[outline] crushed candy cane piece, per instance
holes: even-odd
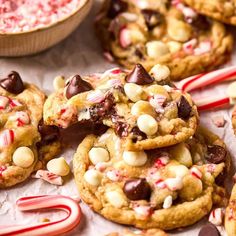
[[[138,206],[134,206],[133,208],[136,213],[143,218],[147,218],[147,217],[151,216],[152,212],[153,214],[153,208],[152,210],[151,206],[147,206],[137,205]]]
[[[169,161],[169,157],[167,156],[162,156],[164,157],[159,157],[159,158],[155,160],[154,166],[157,168],[159,168],[163,167],[167,165]]]
[[[105,98],[105,96],[103,92],[99,90],[96,90],[92,92],[87,95],[87,101],[94,103],[98,103],[102,102]]]
[[[221,128],[219,127],[224,127],[226,122],[226,119],[225,121],[224,116],[220,115],[218,116],[214,116],[212,119],[212,121],[215,126]]]
[[[214,164],[207,164],[207,168],[206,166],[207,170],[207,172],[212,173],[210,174],[214,173],[215,169],[216,169],[216,165]]]
[[[37,0],[22,0],[12,1],[0,0],[0,33],[15,33],[38,29],[47,26],[56,22],[70,15],[81,5],[82,1],[80,0],[43,0],[45,1]]]
[[[200,43],[198,47],[194,49],[194,55],[201,55],[207,53],[211,50],[212,46],[211,42],[209,41],[204,41]]]
[[[222,224],[223,218],[223,209],[221,208],[217,208],[213,210],[212,210],[209,217],[209,222],[210,222],[215,225],[218,226],[220,226]]]
[[[190,173],[195,177],[199,179],[203,178],[202,177],[202,173],[198,168],[194,166],[194,168],[193,166],[190,170]]]
[[[36,178],[44,180],[47,182],[48,182],[54,185],[61,185],[63,184],[63,180],[61,176],[56,175],[48,171],[44,170],[38,170],[35,175],[31,176],[34,178]]]
[[[26,125],[30,123],[30,118],[27,112],[21,111],[17,112],[16,111],[14,119],[17,121],[17,126],[22,126]]]
[[[123,27],[120,31],[119,38],[119,42],[121,46],[121,47],[126,48],[131,45],[132,41],[131,42],[131,37],[130,30],[124,27],[124,29]]]
[[[119,170],[109,170],[106,174],[106,176],[112,181],[116,181],[114,182],[121,180],[122,178],[122,176]]]
[[[8,168],[5,166],[0,166],[0,177],[2,177],[3,172]]]
[[[196,45],[197,45],[197,39],[195,38],[193,39],[192,39],[189,41],[183,44],[183,48],[184,52],[188,54],[192,54]]]
[[[152,107],[155,107],[153,108],[157,111],[155,112],[162,113],[164,112],[164,110],[163,106],[167,98],[165,96],[158,94],[153,96],[152,95],[149,99],[149,102]]]
[[[0,135],[0,148],[4,148],[8,146],[12,143],[14,142],[15,134],[14,136],[14,131],[11,129],[6,129],[8,130],[4,130]]]
[[[167,187],[167,185],[164,180],[160,179],[155,182],[155,186],[158,188],[163,189]]]

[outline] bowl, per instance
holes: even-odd
[[[61,41],[70,35],[78,26],[86,16],[89,12],[91,8],[93,0],[81,0],[80,6],[71,14],[61,19],[56,22],[43,27],[35,29],[28,31],[13,33],[0,33],[0,56],[9,57],[14,57],[30,55],[38,53],[47,49],[53,46]]]

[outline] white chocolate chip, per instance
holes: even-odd
[[[166,43],[168,44],[167,45],[169,49],[169,50],[171,53],[175,53],[181,50],[182,48],[182,44],[178,42],[174,41],[170,41]]]
[[[53,86],[55,91],[59,91],[58,90],[65,87],[65,78],[62,76],[56,76],[53,81]]]
[[[150,71],[151,72],[149,72],[152,77],[155,77],[153,78],[157,81],[161,81],[167,79],[170,75],[170,71],[168,67],[164,65],[156,64],[158,65],[153,66]]]
[[[137,102],[131,107],[131,113],[133,116],[137,116],[137,117],[143,114],[147,114],[152,116],[152,115],[154,116],[156,114],[153,108],[150,103],[146,101],[141,100]]]
[[[126,201],[124,196],[119,192],[114,190],[114,191],[105,192],[107,193],[105,194],[108,201],[111,205],[117,208],[121,208],[121,207],[126,205]]]
[[[170,190],[173,191],[180,190],[183,186],[183,182],[181,177],[178,177],[174,178],[169,178],[165,180],[165,183]]]
[[[145,114],[144,115],[140,115],[137,121],[137,125],[139,129],[143,132],[148,135],[153,135],[157,132],[158,128],[158,126],[157,122],[152,116]]]
[[[47,168],[50,172],[59,176],[64,176],[68,175],[70,171],[70,167],[69,166],[64,158],[65,157],[61,157],[59,158],[55,158],[51,160],[47,163]]]
[[[35,159],[33,151],[30,148],[26,147],[20,147],[15,150],[15,151],[12,158],[15,165],[20,166],[18,167],[26,168],[32,165]]]
[[[142,87],[136,84],[132,83],[127,83],[124,85],[124,89],[125,93],[131,101],[136,102],[140,100],[141,100],[141,98],[143,91]]]
[[[160,41],[151,41],[146,43],[147,55],[152,58],[158,58],[169,53],[169,49],[167,45],[164,43]]]
[[[170,195],[166,197],[163,204],[163,208],[166,209],[170,208],[172,205],[173,199],[171,195]]]
[[[89,158],[91,162],[95,165],[100,162],[105,162],[109,161],[109,154],[107,150],[103,148],[99,147],[93,147],[89,152]]]
[[[235,100],[236,98],[236,82],[234,82],[230,84],[227,89],[227,94],[231,99]]]
[[[147,161],[147,157],[146,153],[142,151],[139,152],[125,151],[123,153],[123,159],[128,165],[136,167],[144,165]]]
[[[91,185],[95,186],[99,186],[101,182],[102,178],[102,173],[94,169],[89,169],[91,170],[87,170],[84,175],[84,177],[85,181]]]
[[[181,42],[185,42],[189,40],[191,38],[192,30],[191,26],[184,22],[183,21],[172,18],[169,22],[168,25],[168,29],[167,27],[168,34],[173,40]]]
[[[186,166],[182,165],[171,165],[173,166],[169,166],[169,171],[175,175],[175,177],[183,177],[188,174],[189,174],[189,170]]]

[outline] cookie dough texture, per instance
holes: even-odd
[[[232,36],[226,29],[224,25],[216,21],[207,19],[193,12],[190,8],[182,7],[183,3],[171,4],[166,1],[159,2],[150,0],[144,1],[114,1],[106,0],[96,20],[95,29],[106,54],[110,55],[116,61],[127,68],[131,68],[138,62],[143,64],[146,69],[150,69],[154,64],[162,64],[166,65],[171,69],[171,80],[179,80],[195,74],[212,70],[229,59],[233,44],[233,40]],[[218,12],[211,10],[210,5],[214,6],[217,2],[221,2],[225,3],[230,1],[203,1],[205,0],[195,1],[188,0],[185,2],[190,2],[199,5],[206,5],[206,9],[212,12]],[[127,6],[122,8],[119,12],[114,13],[115,5],[117,6],[117,2],[126,2]],[[180,8],[178,4],[182,4]]]
[[[167,85],[165,81],[161,81],[162,85],[157,81],[148,74],[140,64],[137,64],[132,72],[126,72],[119,69],[113,69],[105,72],[95,78],[93,76],[80,78],[80,80],[88,81],[93,81],[92,84],[93,89],[83,92],[77,94],[68,99],[65,95],[69,85],[49,96],[44,106],[44,120],[47,125],[54,125],[65,128],[72,124],[87,121],[93,123],[102,123],[107,126],[113,128],[117,134],[121,137],[123,146],[128,150],[138,150],[149,149],[173,145],[181,142],[193,135],[197,127],[198,119],[197,107],[193,102],[191,96]],[[152,80],[147,83],[143,81],[146,78]],[[160,72],[157,69],[156,74]],[[76,77],[75,75],[72,80]]]
[[[143,229],[152,228],[159,228],[165,230],[169,230],[190,225],[195,223],[207,214],[211,210],[216,193],[216,187],[214,180],[224,168],[225,164],[224,162],[214,165],[215,169],[210,175],[207,169],[213,164],[207,164],[205,157],[206,153],[206,144],[217,145],[223,144],[221,140],[214,135],[204,136],[204,131],[197,131],[200,138],[196,137],[189,141],[192,163],[190,167],[185,166],[175,159],[177,154],[172,148],[160,149],[153,154],[149,150],[147,162],[142,167],[136,167],[130,166],[123,161],[122,154],[124,150],[119,147],[119,139],[110,129],[105,134],[100,137],[92,135],[87,136],[79,146],[73,160],[74,174],[81,198],[95,211],[112,221],[123,224],[130,225]],[[84,175],[88,169],[95,169],[99,167],[91,165],[88,153],[95,146],[106,148],[110,154],[110,161],[105,163],[105,169],[101,169],[100,186],[94,186],[90,184],[84,179]],[[144,200],[130,200],[123,190],[125,181],[134,178],[145,178],[151,187],[151,198]],[[178,185],[178,190],[172,189],[160,188],[153,183],[151,175],[155,172],[154,176],[161,171],[161,177],[165,179],[170,177],[180,179],[175,176],[178,172],[179,168],[186,170],[186,175],[181,171],[185,179],[184,186]],[[169,158],[169,163],[163,166],[159,169],[155,169],[153,163],[160,163],[154,159],[158,156],[166,155],[168,153]],[[201,170],[202,176],[201,180],[195,178],[190,173],[193,166]],[[172,206],[169,206],[164,209],[162,204],[167,195],[173,198]],[[114,207],[112,201],[116,201],[117,194],[111,195],[115,198],[107,198],[109,191],[118,193],[119,198],[119,206]],[[120,174],[120,179],[109,178],[109,171],[115,171]],[[197,155],[201,157],[198,161],[193,158]],[[145,215],[145,210],[149,209],[149,213]],[[173,175],[168,171],[175,170]],[[169,183],[174,179],[170,179],[165,183]],[[192,200],[185,200],[190,196]],[[175,202],[174,203],[174,199],[179,199]],[[195,138],[200,141],[194,141]],[[190,192],[185,190],[189,188]],[[141,208],[144,212],[140,212]],[[146,192],[141,190],[140,192]]]
[[[41,136],[38,130],[38,126],[39,122],[42,118],[43,105],[45,101],[45,95],[35,86],[24,82],[24,90],[17,95],[8,92],[0,86],[0,93],[1,99],[8,99],[8,103],[5,108],[2,107],[0,111],[0,133],[1,139],[0,162],[0,188],[4,188],[12,186],[23,181],[29,177],[30,175],[36,168],[41,167],[40,161],[45,157],[49,159],[58,153],[60,148],[60,144],[57,140],[49,145],[44,144],[39,147],[37,145],[41,140]],[[34,162],[29,166],[24,168],[16,165],[12,158],[15,151],[18,147],[27,147],[31,149],[34,155]],[[13,134],[13,138],[9,135],[9,131]],[[20,156],[17,161],[20,161]],[[27,116],[26,120],[23,119]],[[24,117],[21,117],[22,113]]]
[[[224,23],[229,24],[236,25],[236,2],[233,0],[213,0],[209,1],[201,0],[183,0],[183,1],[199,13],[207,16]]]

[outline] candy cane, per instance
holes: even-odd
[[[204,98],[194,99],[195,104],[196,104],[199,111],[203,111],[207,110],[221,107],[230,105],[230,98],[226,96],[220,98],[218,97],[208,97]]]
[[[59,209],[63,210],[67,212],[67,216],[63,219],[47,223],[42,223],[30,226],[19,225],[5,226],[0,226],[0,236],[11,236],[15,235],[19,236],[38,235],[36,236],[45,235],[49,236],[56,235],[60,235],[71,230],[77,226],[80,222],[81,216],[81,209],[79,205],[72,199],[68,197],[59,195],[54,195],[50,196],[46,195],[44,196],[35,196],[25,197],[18,199],[16,203],[19,210],[24,211],[34,210],[41,209]]]
[[[234,79],[236,78],[236,66],[232,66],[227,68],[221,69],[207,73],[197,74],[199,75],[192,76],[183,80],[179,82],[175,83],[176,87],[185,92],[189,92],[208,85],[224,81]]]

